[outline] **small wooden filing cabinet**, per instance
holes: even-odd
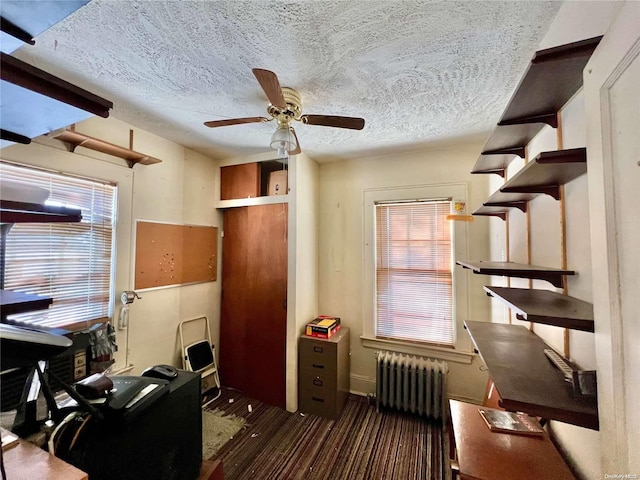
[[[349,328],[342,327],[333,337],[326,339],[304,336],[300,337],[299,346],[299,412],[318,415],[327,418],[337,419],[349,396],[350,349]]]

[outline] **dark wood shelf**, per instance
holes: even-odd
[[[559,201],[559,187],[586,173],[587,169],[587,159],[586,148],[575,148],[566,150],[543,152],[530,161],[508,181],[500,188],[500,192],[516,194],[527,195],[513,198],[520,199],[529,199],[539,194],[547,194]]]
[[[0,223],[40,223],[63,222],[80,222],[82,218],[81,214],[81,210],[64,207],[11,201],[5,200],[0,200]]]
[[[496,298],[518,313],[517,319],[589,332],[594,332],[594,325],[593,304],[549,290],[544,290],[520,288],[511,288],[491,286],[485,286],[484,290],[491,296]]]
[[[546,357],[542,350],[549,348],[540,338],[523,326],[492,323],[467,321],[465,325],[477,350],[486,366],[501,398],[501,406],[508,410],[525,412],[531,415],[598,430],[599,424],[596,398],[575,396],[571,385],[564,381],[563,375]]]
[[[563,288],[564,284],[564,277],[567,275],[575,275],[574,271],[509,262],[475,261],[461,261],[459,260],[455,262],[464,268],[471,269],[475,274],[494,275],[512,277],[538,279],[547,281],[557,288]]]
[[[53,302],[52,298],[36,295],[4,290],[0,290],[0,308],[2,318],[15,314],[47,309]]]
[[[526,213],[528,201],[541,194],[548,194],[558,201],[560,197],[560,186],[582,175],[587,172],[586,153],[586,147],[566,150],[543,152],[530,161],[497,191],[493,193],[481,207],[472,213],[476,215],[483,215],[498,216],[504,220],[508,209],[517,208]]]
[[[32,138],[85,119],[92,115],[96,115],[107,118],[113,103],[107,100],[2,52],[0,73],[2,80],[0,90],[2,98],[2,116],[0,122],[3,140],[29,143]]]
[[[496,173],[502,176],[509,163],[517,156],[524,157],[525,147],[546,124],[557,128],[557,113],[583,84],[582,72],[602,36],[577,42],[536,52],[525,74],[510,100],[497,126],[485,145],[483,151],[473,168],[471,173]]]
[[[70,145],[73,152],[79,146],[124,159],[132,169],[135,164],[148,165],[156,164],[163,162],[161,160],[103,140],[98,139],[71,129],[66,129],[53,132],[47,136],[60,140]]]
[[[10,53],[25,44],[34,45],[36,37],[90,1],[88,0],[73,0],[61,2],[24,2],[20,1],[4,2],[2,10],[2,21],[0,25],[3,34],[1,43],[3,52]]]

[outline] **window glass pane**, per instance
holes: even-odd
[[[446,218],[451,208],[451,201],[436,200],[405,203],[376,204],[376,336],[379,337],[453,345],[452,253],[451,236],[451,227]]]
[[[81,209],[82,221],[77,223],[16,223],[8,233],[6,244],[5,279],[4,289],[46,296],[54,299],[51,306],[46,312],[32,312],[8,317],[13,322],[45,327],[59,327],[109,316],[113,252],[116,187],[100,182],[56,174],[44,171],[0,163],[0,174],[3,180],[43,187],[51,193],[45,204]]]

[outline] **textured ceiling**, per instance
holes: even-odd
[[[362,132],[294,123],[303,150],[311,157],[321,161],[409,149],[456,141],[464,137],[486,135],[494,126],[561,3],[557,2],[522,1],[451,1],[441,2],[409,1],[93,1],[36,38],[36,46],[24,46],[13,55],[114,101],[112,116],[216,158],[266,152],[276,122],[230,126],[213,129],[204,126],[203,121],[265,115],[266,97],[250,70],[255,66],[277,72],[281,85],[296,88],[303,97],[303,113],[364,117],[367,124]]]

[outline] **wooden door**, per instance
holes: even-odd
[[[251,163],[221,167],[220,172],[220,192],[221,200],[248,198],[254,198],[260,196],[260,184],[261,180],[260,171],[260,163]]]
[[[246,235],[248,208],[235,208],[224,211],[224,236],[222,240],[222,283],[220,340],[219,351],[219,364],[221,381],[223,385],[244,391],[246,387],[246,381],[244,373],[246,362],[246,348],[243,347],[246,329],[246,306],[244,285],[247,277],[248,260],[246,240]]]
[[[284,408],[286,399],[285,380],[287,269],[287,227],[288,211],[286,203],[229,209],[225,211],[224,221],[220,357],[221,380],[224,385],[242,390],[250,397]]]

